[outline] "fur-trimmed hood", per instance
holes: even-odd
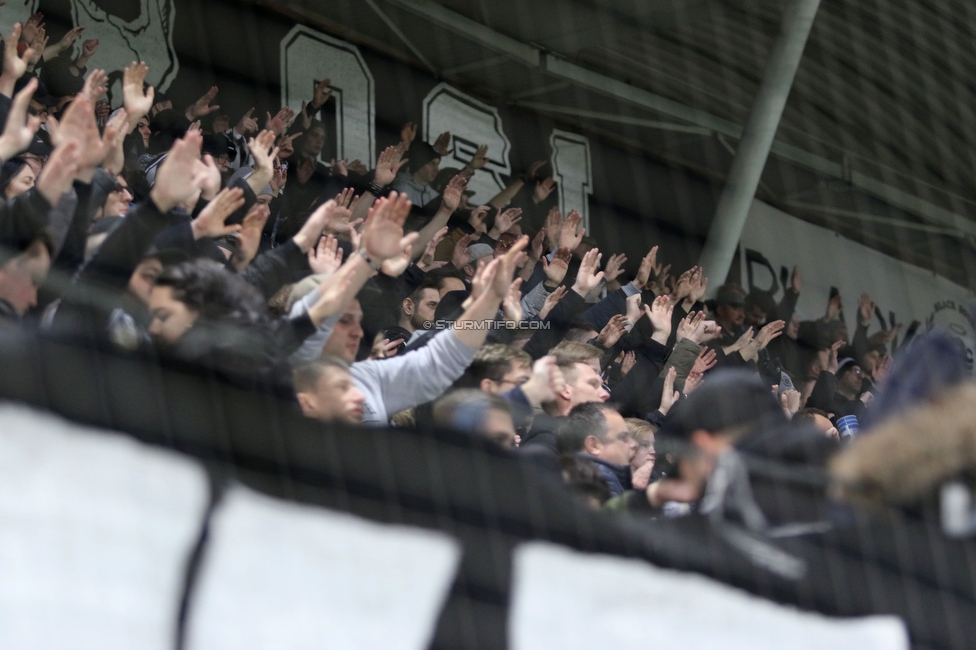
[[[976,470],[976,384],[969,382],[945,392],[933,400],[886,421],[855,441],[830,463],[833,497],[859,505],[913,505],[934,494],[943,483],[966,471]]]

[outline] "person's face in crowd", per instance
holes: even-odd
[[[440,300],[440,295],[437,290],[432,288],[422,290],[417,303],[409,298],[404,300],[403,307],[405,314],[409,316],[409,324],[414,331],[420,330],[424,325],[425,322],[433,322],[435,319],[435,312]]]
[[[481,425],[481,434],[493,441],[503,448],[508,449],[514,449],[517,445],[518,437],[515,430],[511,415],[503,411],[494,409],[489,409],[486,414],[484,420]]]
[[[852,369],[848,370],[842,375],[838,381],[838,387],[844,392],[855,394],[860,394],[863,386],[863,372],[859,365],[854,365]]]
[[[363,313],[358,300],[353,300],[347,307],[334,329],[330,337],[323,348],[322,353],[326,355],[333,355],[350,363],[354,362],[359,349],[360,343],[364,335],[361,325]]]
[[[213,156],[215,166],[219,169],[221,173],[225,173],[230,171],[230,159],[228,154],[225,153]]]
[[[744,323],[748,326],[759,329],[765,325],[767,316],[766,312],[756,305],[751,305],[748,310],[744,310]]]
[[[786,329],[786,336],[794,341],[798,339],[800,323],[797,317],[794,313],[791,317]]]
[[[724,305],[716,307],[716,319],[723,329],[723,331],[737,331],[743,324],[745,320],[745,310],[743,306],[729,305]]]
[[[529,365],[519,362],[512,362],[508,371],[497,381],[486,378],[481,381],[479,388],[483,391],[492,394],[499,395],[520,386],[526,382],[531,378],[532,370]]]
[[[270,205],[270,204],[274,197],[270,194],[261,194],[256,197],[256,203],[262,205],[266,206]]]
[[[835,439],[839,439],[839,432],[829,419],[819,414],[813,414],[813,418],[814,420],[813,425],[827,437]]]
[[[863,373],[867,376],[871,375],[881,359],[880,353],[876,350],[869,350],[862,358],[861,366]]]
[[[604,388],[602,379],[592,366],[582,363],[575,363],[573,372],[567,373],[566,385],[561,396],[568,402],[568,408],[570,409],[581,403],[604,402],[608,400],[610,395]]]
[[[213,127],[213,132],[217,134],[226,132],[230,127],[230,117],[226,114],[219,114],[214,118],[212,123]]]
[[[103,216],[125,216],[128,212],[130,203],[133,197],[128,190],[126,181],[122,177],[118,177],[120,190],[109,193],[104,205]]]
[[[637,440],[637,448],[631,461],[631,467],[636,470],[649,463],[653,466],[656,459],[656,452],[654,446],[655,438],[653,433],[649,433],[647,439]]]
[[[29,106],[29,114],[35,116],[40,117],[42,123],[46,123],[49,115],[49,107],[46,105],[31,99]]]
[[[34,172],[36,178],[40,173],[47,161],[48,157],[46,156],[38,156],[29,152],[21,155],[21,156]]]
[[[39,245],[35,245],[30,252],[26,252],[14,257],[0,268],[0,298],[8,302],[21,317],[30,309],[37,305],[37,289],[44,281],[50,267],[50,257],[46,247]]]
[[[322,375],[316,384],[313,391],[297,393],[297,398],[306,417],[322,421],[338,420],[354,424],[362,423],[365,397],[356,387],[349,372],[342,368],[330,366],[323,369]]]
[[[614,464],[628,466],[634,457],[638,447],[637,442],[631,437],[625,421],[619,413],[612,411],[605,411],[604,413],[607,423],[607,432],[602,440],[596,436],[588,437],[584,448],[586,452]]]
[[[128,289],[131,294],[147,306],[150,304],[152,291],[156,281],[163,269],[162,263],[156,258],[151,257],[141,261],[129,279]]]
[[[454,291],[462,291],[467,290],[465,283],[459,278],[449,277],[444,279],[442,286],[439,292],[441,299],[447,293]]]
[[[174,297],[172,287],[164,286],[162,287],[154,287],[151,292],[149,306],[152,318],[149,328],[149,333],[158,340],[167,344],[176,344],[182,337],[193,325],[199,315],[197,311],[188,308],[186,304]]]
[[[427,185],[435,180],[439,171],[440,158],[431,161],[413,173],[413,178],[418,184]]]
[[[7,199],[12,199],[29,190],[34,187],[36,176],[30,164],[27,164],[17,173],[7,186],[5,194]]]
[[[143,141],[144,147],[148,148],[150,142],[151,132],[149,119],[146,117],[142,117],[137,124],[137,129]]]
[[[326,133],[323,127],[319,126],[313,126],[305,135],[303,139],[303,156],[311,158],[316,158],[320,156],[326,144]]]

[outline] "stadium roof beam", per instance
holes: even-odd
[[[374,0],[365,0],[366,2],[387,26],[400,40],[434,76],[439,76],[438,70],[431,62],[406,36],[395,22],[376,4]]]
[[[891,218],[880,215],[868,214],[861,212],[819,204],[793,201],[789,201],[785,204],[796,209],[815,211],[829,215],[853,219],[868,223],[876,223],[895,228],[899,228],[965,239],[967,235],[954,229],[943,227]]]
[[[649,109],[738,140],[742,137],[743,127],[702,110],[681,103],[583,67],[498,32],[474,20],[442,6],[431,0],[385,0],[452,32],[531,67],[540,68],[550,75],[569,81],[578,86]],[[964,216],[855,170],[846,173],[843,164],[775,139],[770,150],[778,158],[835,179],[839,179],[896,207],[916,215],[933,224],[958,230],[976,238],[976,223]]]
[[[712,132],[706,128],[699,126],[659,121],[575,108],[538,102],[516,101],[512,105],[559,114],[611,122],[620,124],[638,126],[661,130],[702,135],[710,135]]]
[[[479,70],[501,64],[509,60],[509,57],[505,55],[500,55],[491,57],[444,69],[442,72],[444,76],[451,76]]]

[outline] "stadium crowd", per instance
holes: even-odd
[[[147,66],[135,62],[124,71],[121,98],[108,102],[106,73],[98,69],[98,42],[89,40],[73,55],[82,27],[49,46],[41,15],[34,15],[6,38],[0,92],[3,133],[0,139],[0,322],[4,328],[38,328],[104,342],[125,352],[173,356],[253,390],[284,391],[307,418],[372,426],[445,427],[485,437],[559,478],[595,507],[669,515],[719,507],[710,496],[718,483],[734,483],[736,456],[728,451],[793,440],[832,452],[869,417],[877,390],[891,372],[898,328],[871,330],[877,307],[868,295],[860,296],[850,332],[840,295],[830,296],[821,320],[800,322],[795,309],[803,284],[796,268],[782,300],[726,283],[707,301],[708,277],[697,267],[673,273],[656,245],[637,264],[586,236],[579,213],[560,214],[545,163],[535,163],[483,206],[468,205],[467,180],[487,162],[483,146],[462,170],[439,167],[452,144],[449,132],[429,144],[418,139],[416,124],[404,125],[399,143],[380,152],[375,170],[354,161],[319,162],[328,135],[319,115],[330,100],[329,79],[322,81],[297,113],[286,107],[262,117],[216,105],[217,87],[186,108],[146,85]]]

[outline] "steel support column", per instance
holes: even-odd
[[[735,157],[719,202],[700,262],[711,279],[713,289],[724,282],[732,263],[745,222],[765,165],[813,23],[821,0],[790,0],[784,12],[780,33],[775,42],[765,68],[761,85],[737,149]]]

